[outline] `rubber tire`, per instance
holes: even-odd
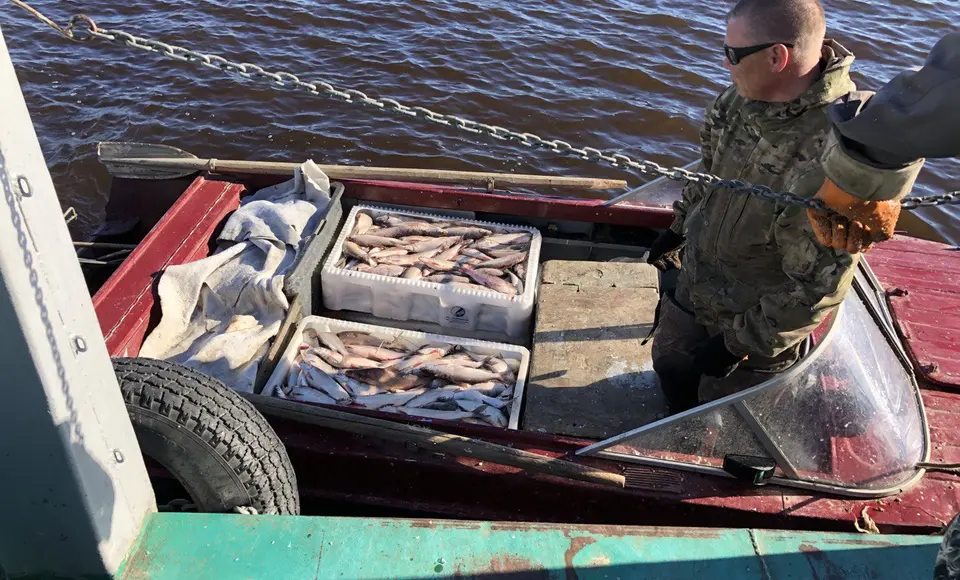
[[[142,452],[165,467],[185,488],[200,512],[220,513],[231,512],[238,506],[252,506],[261,514],[299,515],[300,503],[295,473],[284,446],[264,417],[246,400],[217,380],[195,370],[166,361],[138,358],[113,358],[115,372]]]

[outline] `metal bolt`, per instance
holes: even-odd
[[[125,460],[124,456],[120,450],[118,449],[114,449],[113,452],[114,458],[116,462],[116,463],[120,464],[124,462]]]
[[[31,197],[33,192],[29,182],[26,177],[21,175],[22,176],[18,176],[17,180],[20,192],[23,197]]]
[[[86,352],[87,348],[87,344],[82,336],[77,335],[73,336],[73,341],[74,347],[77,353]]]

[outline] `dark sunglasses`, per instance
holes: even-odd
[[[792,48],[795,46],[790,43],[784,43],[772,42],[745,47],[731,47],[725,44],[723,46],[724,51],[727,58],[731,65],[736,66],[744,58],[750,55],[779,44]]]

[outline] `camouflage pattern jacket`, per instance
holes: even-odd
[[[721,329],[730,352],[750,357],[751,366],[777,366],[795,360],[799,343],[841,302],[852,281],[856,257],[821,246],[815,238],[804,209],[720,189],[707,188],[690,183],[674,206],[676,218],[670,228],[686,238],[677,295],[686,297],[700,324]],[[788,103],[768,103],[743,99],[732,86],[719,95],[707,110],[701,133],[702,160],[700,170],[726,178],[734,178],[811,198],[823,183],[824,172],[819,159],[831,127],[826,105],[856,88],[848,73],[854,55],[830,39],[824,43],[823,75],[802,96]]]

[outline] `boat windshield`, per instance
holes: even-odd
[[[854,288],[816,340],[814,348],[791,369],[760,385],[581,449],[578,454],[607,456],[623,461],[677,467],[726,475],[722,468],[725,456],[741,455],[776,464],[774,482],[797,487],[832,490],[846,495],[879,496],[895,493],[920,479],[915,465],[927,458],[928,434],[918,390],[910,368],[895,348],[895,340],[876,322],[885,320],[861,272]]]

